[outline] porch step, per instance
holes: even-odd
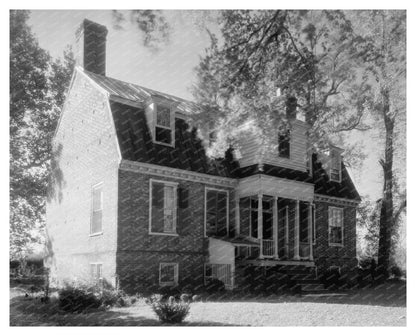
[[[301,284],[301,288],[302,292],[309,292],[307,293],[314,292],[325,292],[326,290],[323,284],[319,283],[319,280],[318,283],[311,283]]]
[[[305,285],[310,284],[321,284],[319,279],[314,278],[312,279],[293,279],[293,278],[291,279],[295,280],[297,284]]]

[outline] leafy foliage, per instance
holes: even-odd
[[[64,53],[64,60],[53,60],[47,52],[41,48],[27,23],[30,13],[22,10],[11,10],[10,15],[10,248],[10,255],[15,258],[21,258],[33,243],[41,241],[44,222],[46,190],[51,154],[51,140],[73,69],[74,63],[72,53],[69,49]]]
[[[141,32],[143,44],[151,49],[156,50],[160,47],[160,45],[168,41],[170,34],[170,27],[161,11],[157,10],[132,10],[127,14],[117,10],[113,10],[113,17],[114,27],[117,29],[122,29],[126,22],[128,20],[137,27],[137,29]]]
[[[258,127],[258,137],[262,139],[264,144],[276,144],[278,139],[276,130],[285,125],[285,112],[287,99],[297,97],[297,107],[304,116],[307,123],[312,126],[311,134],[316,145],[325,146],[331,134],[356,129],[367,129],[363,122],[363,116],[366,111],[368,85],[362,80],[356,58],[351,57],[355,37],[351,24],[342,11],[278,11],[223,11],[220,18],[221,32],[221,39],[211,34],[211,44],[196,70],[197,82],[193,89],[194,98],[201,106],[201,111],[195,117],[196,123],[208,132],[215,130],[220,131],[216,145],[222,147],[216,153],[223,153],[229,144],[233,144],[239,133],[248,120],[252,120],[251,128]]]
[[[71,286],[67,286],[59,291],[59,308],[67,312],[76,313],[81,313],[91,309],[96,309],[100,307],[102,303],[99,296],[95,292],[88,288],[77,287]]]
[[[402,119],[405,113],[406,90],[405,85],[406,59],[406,11],[394,11],[376,10],[374,11],[362,11],[355,13],[354,21],[359,38],[357,50],[359,55],[364,61],[364,70],[371,87],[371,110],[375,118],[380,121],[380,135],[384,137],[384,152],[379,162],[383,172],[383,190],[380,207],[378,257],[379,266],[387,272],[391,261],[393,236],[396,230],[399,217],[406,206],[405,193],[398,193],[403,196],[399,202],[395,203],[394,187],[395,181],[394,170],[394,162],[395,152],[400,150],[395,144],[395,138],[397,122]]]
[[[160,295],[153,295],[146,301],[151,307],[158,317],[161,322],[170,324],[181,323],[186,317],[189,313],[190,309],[190,304],[189,300],[184,300],[183,298],[177,299],[171,296],[167,299]]]

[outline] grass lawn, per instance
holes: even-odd
[[[406,282],[392,282],[373,288],[323,295],[285,296],[236,298],[226,297],[216,300],[192,303],[190,314],[183,325],[226,326],[406,326]],[[149,307],[142,300],[128,308],[114,308],[107,311],[98,311],[85,314],[66,314],[57,312],[57,303],[42,304],[37,300],[24,297],[22,289],[14,288],[11,292],[10,315],[10,325],[28,326],[84,326],[88,325],[151,326],[161,325]]]

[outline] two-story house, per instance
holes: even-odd
[[[360,198],[342,161],[341,149],[333,146],[330,155],[308,153],[308,126],[296,117],[296,108],[289,101],[287,109],[290,130],[280,135],[278,150],[264,153],[253,129],[249,128],[241,139],[238,156],[230,149],[221,161],[208,158],[196,130],[188,126],[195,104],[180,98],[108,77],[105,72],[106,27],[85,19],[77,32],[76,67],[53,141],[54,157],[51,183],[47,206],[47,226],[49,254],[48,262],[53,280],[59,283],[66,281],[95,281],[103,279],[128,291],[179,285],[201,286],[209,279],[218,278],[229,288],[236,288],[241,283],[245,267],[283,269],[287,266],[298,266],[322,272],[332,267],[348,270],[356,265],[356,208]]]

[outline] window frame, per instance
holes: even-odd
[[[154,104],[154,143],[157,144],[167,146],[174,147],[175,137],[175,114],[173,108],[173,107],[168,104],[164,103],[156,102]],[[168,108],[169,112],[170,127],[169,127],[162,125],[158,125],[157,120],[157,116],[159,107]],[[170,130],[171,134],[171,142],[167,143],[159,141],[156,140],[157,132],[157,128],[161,128],[166,130]]]
[[[330,162],[329,177],[330,181],[340,183],[342,179],[342,160],[341,153],[340,153],[336,151],[332,150],[330,154]],[[339,158],[338,161],[338,168],[334,168],[334,164],[333,160],[334,160],[333,156],[334,154]],[[334,179],[332,176],[333,170],[338,170],[339,174],[338,175],[338,179]]]
[[[207,234],[207,206],[208,196],[207,198],[208,191],[213,191],[222,192],[226,193],[227,197],[226,204],[226,221],[227,237],[229,234],[229,190],[220,188],[208,187],[206,185],[204,195],[204,237],[208,237]]]
[[[337,207],[333,206],[329,206],[328,209],[328,244],[329,246],[338,247],[343,247],[344,245],[344,208]],[[331,242],[331,227],[339,227],[331,224],[333,220],[333,210],[336,210],[341,212],[341,243],[337,243]]]
[[[179,275],[179,263],[171,262],[160,262],[159,265],[159,285],[162,286],[176,286],[178,285]],[[161,279],[162,267],[164,267],[165,266],[174,266],[174,280],[172,281],[166,282],[162,282]]]
[[[170,181],[159,180],[150,178],[149,183],[149,235],[153,235],[176,236],[180,236],[177,232],[178,197],[177,192],[178,194],[178,187],[179,183]],[[158,183],[167,186],[173,187],[173,202],[174,206],[173,215],[173,224],[174,228],[173,232],[152,232],[152,213],[153,191],[153,183]],[[164,200],[164,210],[165,208],[165,198]]]
[[[91,237],[101,235],[103,234],[103,212],[104,207],[103,202],[104,197],[103,196],[104,192],[103,191],[103,182],[100,182],[93,185],[92,184],[91,191],[91,210],[90,229],[89,236]],[[94,213],[98,211],[101,211],[101,230],[96,232],[92,232],[93,224]],[[99,186],[101,189],[101,197],[100,202],[101,208],[98,210],[94,210],[94,192]]]
[[[95,285],[97,285],[102,286],[103,284],[103,262],[90,262],[90,276],[93,281],[94,281]],[[93,267],[95,267],[95,271],[98,275],[98,266],[102,266],[100,268],[100,277],[94,277],[93,271]]]
[[[292,147],[291,134],[290,129],[288,129],[284,132],[279,132],[278,139],[278,146],[277,148],[278,156],[281,160],[282,159],[290,160],[291,158]],[[288,140],[288,147],[289,151],[288,156],[282,156],[280,152],[280,145],[281,143],[280,138],[281,136],[285,136]]]
[[[257,201],[257,205],[259,201],[258,196],[248,196],[249,198],[249,237],[253,239],[260,239],[258,238],[259,234],[259,224],[257,221],[257,237],[254,237],[252,234],[252,211],[255,211],[257,215],[257,219],[258,217],[258,205],[256,209],[252,207],[252,199],[254,199]]]

